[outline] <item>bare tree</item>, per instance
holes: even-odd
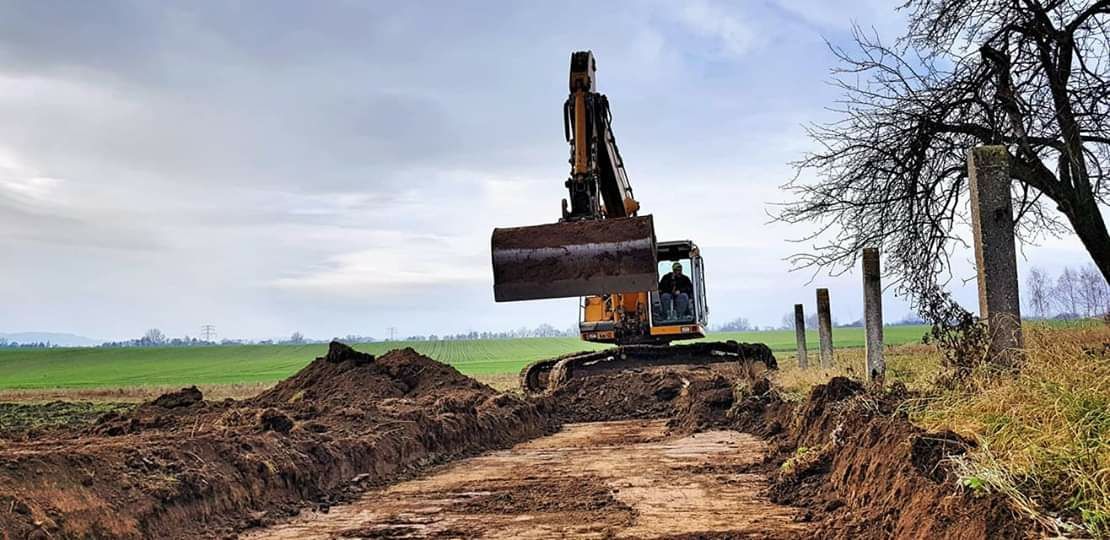
[[[1051,286],[1050,279],[1045,271],[1037,267],[1032,267],[1030,270],[1026,280],[1027,290],[1025,294],[1034,314],[1039,318],[1046,318],[1051,305]]]
[[[805,324],[807,329],[814,330],[818,328],[819,324],[819,318],[817,313],[813,313],[805,318]]]
[[[551,325],[546,323],[542,323],[533,331],[533,335],[537,337],[550,337],[559,335],[559,332]]]
[[[754,329],[747,318],[741,316],[734,319],[719,326],[717,330],[725,332],[741,332],[752,331]]]
[[[146,344],[155,345],[160,345],[166,343],[166,336],[160,329],[152,328],[145,333],[142,339]]]
[[[1102,277],[1096,268],[1092,265],[1087,265],[1077,272],[1078,293],[1085,317],[1096,317],[1103,316],[1110,312],[1110,285]]]
[[[1059,307],[1061,311],[1061,316],[1066,319],[1076,318],[1081,315],[1079,284],[1079,274],[1066,267],[1058,278],[1055,286],[1052,290],[1052,296],[1053,300]]]
[[[781,323],[781,329],[790,330],[795,330],[795,314],[793,311],[789,311],[782,316]]]
[[[964,244],[954,227],[967,220],[966,151],[979,144],[999,144],[1008,148],[1013,180],[1018,236],[1024,242],[1073,230],[1105,278],[1110,281],[1110,238],[1099,207],[1110,205],[1110,184],[1105,175],[1110,162],[1110,40],[1107,35],[1110,0],[907,0],[902,8],[909,12],[909,30],[892,44],[855,28],[856,51],[832,48],[842,63],[833,74],[844,95],[835,108],[842,118],[832,123],[810,126],[809,133],[821,148],[797,161],[798,176],[785,186],[796,196],[776,217],[786,222],[816,224],[814,251],[794,256],[794,264],[841,272],[851,268],[863,247],[880,247],[888,259],[885,268],[899,277],[902,290],[914,294],[920,306],[940,297],[934,289],[948,280],[953,249]],[[802,174],[811,171],[814,182]]]
[[[814,330],[819,328],[819,316],[817,313],[813,313],[806,317],[806,328],[809,329]],[[831,317],[830,325],[834,327],[838,326],[838,321],[835,317]]]

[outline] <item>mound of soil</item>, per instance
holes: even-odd
[[[436,463],[493,448],[502,448],[553,430],[556,425],[525,400],[498,392],[410,349],[392,351],[378,358],[332,342],[328,354],[258,397],[242,401],[207,402],[195,387],[168,394],[128,412],[103,415],[93,427],[51,433],[0,447],[0,538],[68,537],[157,538],[194,538],[219,537],[293,513],[306,505],[327,506],[361,489],[397,479]]]
[[[687,407],[691,399],[682,396],[697,394],[716,385],[723,384],[731,404],[731,394],[728,381],[737,379],[741,376],[739,367],[726,364],[717,365],[653,367],[610,373],[597,374],[581,378],[573,378],[555,388],[553,392],[536,400],[546,412],[564,422],[581,422],[638,419],[655,419],[675,416],[680,407]],[[708,399],[708,395],[703,395],[703,400]]]
[[[379,358],[353,350],[336,342],[331,346],[327,355],[281,383],[249,401],[260,406],[278,406],[284,404],[308,403],[312,404],[345,403],[352,406],[392,399],[410,399],[488,395],[490,388],[460,373],[451,367],[421,355],[410,348],[395,350]]]
[[[766,378],[730,378],[718,373],[713,376],[693,381],[685,388],[676,401],[675,413],[668,421],[669,432],[678,435],[687,435],[719,427],[736,427],[736,405],[746,397],[763,395],[770,391],[770,385]]]
[[[1034,525],[1014,515],[1000,495],[976,497],[957,485],[944,460],[966,452],[975,444],[950,432],[928,433],[912,424],[897,408],[907,395],[901,387],[884,394],[871,393],[855,381],[840,377],[815,387],[803,403],[785,403],[766,381],[735,387],[732,403],[722,394],[726,387],[717,380],[708,391],[689,392],[679,414],[669,422],[673,430],[690,432],[711,427],[728,427],[768,437],[774,451],[763,467],[773,480],[768,495],[773,502],[808,508],[815,526],[814,537],[834,539],[918,539],[941,538],[966,539],[1027,538]]]

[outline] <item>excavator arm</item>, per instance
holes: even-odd
[[[611,114],[607,97],[596,92],[596,63],[591,51],[581,51],[572,54],[570,76],[570,94],[564,105],[564,134],[571,148],[572,172],[566,184],[570,194],[569,211],[564,204],[563,221],[571,220],[630,217],[637,215],[640,206],[635,199],[611,128]]]
[[[611,127],[611,115],[607,98],[596,91],[596,63],[590,51],[572,53],[569,83],[570,94],[564,106],[564,132],[571,149],[571,172],[565,184],[569,195],[562,203],[562,219],[556,224],[495,229],[491,239],[495,301],[507,301],[597,295],[655,290],[658,282],[656,243],[651,216],[636,217],[640,206],[635,199]]]

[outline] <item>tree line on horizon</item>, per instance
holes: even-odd
[[[48,341],[22,342],[8,340],[4,338],[0,338],[0,349],[23,348],[21,349],[32,348],[52,348],[58,346]]]
[[[1025,289],[1026,302],[1031,311],[1028,318],[1069,320],[1083,318],[1104,317],[1110,314],[1110,286],[1099,271],[1092,263],[1078,269],[1067,267],[1054,279],[1044,270],[1038,267],[1031,268],[1025,280]]]
[[[332,341],[341,341],[347,343],[371,343],[393,341],[365,335],[349,334],[341,337],[337,336],[327,339],[317,339],[309,338],[299,331],[293,332],[288,338],[255,340],[237,339],[206,340],[188,336],[171,338],[158,328],[151,328],[141,337],[128,340],[115,341],[102,343],[97,347],[104,348],[160,347],[225,346],[248,345],[289,345],[322,344]],[[444,341],[498,339],[511,339],[541,337],[578,337],[578,327],[571,327],[561,330],[549,324],[545,323],[532,328],[524,326],[514,330],[500,331],[472,331],[448,334],[411,335],[395,341]],[[54,347],[47,343],[30,345],[45,348]],[[8,346],[21,346],[13,343]],[[0,347],[4,346],[1,339]]]

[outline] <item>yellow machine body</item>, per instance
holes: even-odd
[[[557,223],[494,229],[491,239],[494,299],[498,302],[571,297],[580,297],[579,332],[585,341],[614,344],[618,347],[539,360],[526,366],[521,373],[521,388],[527,395],[543,395],[574,379],[631,369],[740,363],[753,368],[759,363],[771,370],[778,365],[767,345],[738,343],[734,341],[674,344],[670,342],[705,337],[708,317],[705,271],[698,247],[688,240],[657,242],[652,215],[639,215],[640,205],[635,198],[612,129],[612,116],[607,96],[597,92],[596,61],[589,50],[571,54],[568,96],[563,107],[564,135],[570,147],[570,173],[565,182],[567,197],[562,200],[562,216]]]
[[[660,242],[657,249],[657,259],[664,262],[685,261],[690,267],[690,279],[695,289],[689,299],[690,304],[689,313],[684,317],[662,317],[658,290],[585,296],[581,301],[579,329],[582,339],[593,342],[618,344],[657,343],[705,337],[708,311],[704,289],[704,266],[697,246],[688,241]]]

